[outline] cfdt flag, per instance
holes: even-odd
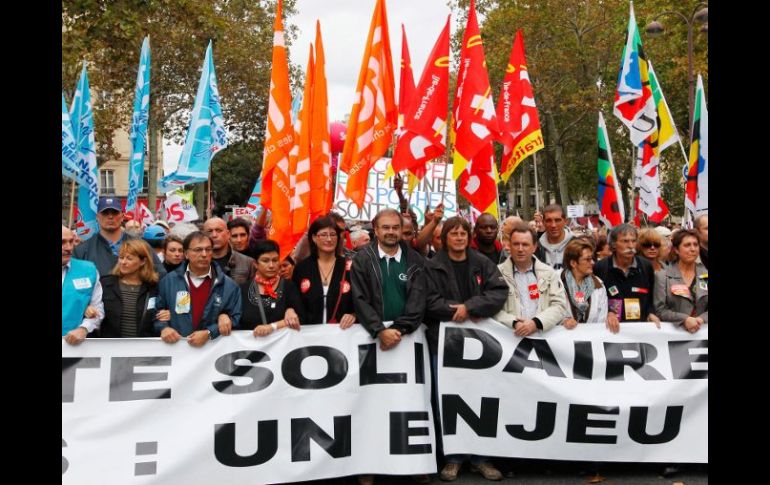
[[[385,0],[377,0],[371,22],[358,80],[354,102],[348,124],[340,169],[349,174],[345,194],[361,209],[367,190],[368,176],[371,168],[385,153],[390,145],[392,134],[397,124],[397,110],[394,94],[394,78]]]
[[[70,179],[74,181],[78,181],[78,176],[79,172],[77,163],[78,163],[77,145],[73,133],[70,117],[67,109],[63,91],[62,93],[62,176]]]
[[[443,154],[446,148],[447,109],[449,80],[449,33],[450,25],[449,16],[424,67],[421,78],[405,111],[403,131],[397,142],[392,163],[393,169],[398,172],[407,169],[414,173],[425,173],[425,166],[427,162]]]
[[[618,181],[612,158],[609,140],[605,121],[600,111],[598,125],[598,204],[600,213],[599,217],[608,228],[612,228],[624,222],[625,217],[623,201],[618,183]]]
[[[133,107],[132,122],[130,133],[130,139],[132,147],[131,156],[129,165],[128,192],[125,212],[132,212],[136,209],[137,197],[143,186],[144,161],[150,103],[150,53],[149,36],[143,40],[135,89],[135,98]]]
[[[701,75],[698,75],[695,99],[691,142],[685,190],[686,195],[685,204],[687,209],[695,216],[702,212],[708,212],[708,115],[703,84]]]
[[[331,174],[331,150],[330,131],[328,115],[328,106],[327,83],[325,73],[325,56],[320,27],[320,22],[316,21],[315,60],[312,91],[310,160],[310,223],[329,212],[333,201]]]
[[[655,103],[649,80],[647,60],[643,50],[634,14],[633,3],[631,3],[627,39],[623,52],[616,90],[613,113],[630,131],[630,139],[633,145],[638,146],[645,139],[657,130]]]
[[[266,209],[271,209],[274,218],[289,217],[290,205],[289,182],[289,155],[294,145],[294,130],[291,119],[292,103],[289,79],[287,55],[282,18],[282,1],[279,0],[275,13],[271,71],[266,128],[261,176],[262,190],[260,204]]]
[[[187,135],[177,170],[173,173],[163,178],[159,185],[162,191],[167,192],[182,183],[189,184],[204,182],[208,179],[211,160],[215,154],[228,146],[225,124],[222,113],[213,60],[212,45],[211,40],[207,48]]]
[[[93,108],[90,95],[90,90],[86,68],[86,64],[84,61],[80,79],[77,86],[70,110],[73,135],[77,146],[78,188],[78,207],[80,216],[77,232],[81,239],[89,239],[97,230],[96,214],[98,202],[98,177],[95,144],[93,116]]]
[[[501,130],[500,141],[504,146],[503,158],[501,168],[501,177],[505,183],[513,172],[524,159],[544,147],[539,118],[529,77],[525,53],[525,49],[522,32],[518,30],[515,37],[497,105],[497,115]]]

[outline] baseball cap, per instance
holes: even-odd
[[[120,202],[117,198],[111,197],[100,197],[98,204],[97,212],[100,213],[104,211],[109,209],[116,210],[119,212],[123,212]]]
[[[164,240],[166,236],[166,232],[163,228],[156,224],[147,227],[144,232],[143,239],[147,241],[160,241]]]

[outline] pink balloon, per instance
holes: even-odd
[[[343,149],[345,141],[345,136],[347,128],[343,122],[339,121],[330,122],[331,153],[341,153]]]

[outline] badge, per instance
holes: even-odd
[[[345,263],[345,271],[350,271],[352,266],[352,259],[347,259]]]
[[[619,299],[608,299],[608,310],[615,313],[620,319],[622,314],[623,304],[623,300]]]
[[[176,295],[175,312],[178,314],[185,314],[190,312],[191,304],[191,299],[190,295],[188,291],[178,291]]]
[[[686,297],[688,298],[692,296],[689,288],[686,284],[675,284],[671,286],[671,293],[674,295]]]
[[[156,305],[156,297],[150,297],[149,299],[148,297],[147,308],[148,310],[153,309],[155,309]]]
[[[585,303],[585,293],[582,291],[577,291],[574,295],[575,301],[580,304]]]
[[[276,303],[274,302],[272,302],[270,306],[272,310],[273,309],[276,307]]]
[[[349,282],[347,281],[343,281],[342,288],[342,293],[344,294],[349,292],[351,288],[351,286]]]
[[[75,278],[77,279],[73,279],[73,284],[75,288],[79,290],[84,289],[88,289],[92,287],[92,285],[90,279],[86,278]]]
[[[217,306],[221,305],[222,301],[222,297],[220,295],[216,295],[214,301]]]
[[[632,287],[631,290],[632,293],[648,294],[650,289],[637,287]]]
[[[540,299],[539,298],[539,293],[537,284],[532,284],[528,286],[528,288],[531,301],[532,300]]]
[[[303,294],[308,292],[310,290],[311,284],[310,280],[307,278],[303,278],[301,281],[300,285],[300,289]]]
[[[482,279],[480,275],[476,275],[476,280],[478,285],[480,286],[482,283]]]
[[[611,296],[615,296],[619,294],[619,291],[616,286],[612,285],[614,286],[609,287],[608,290],[608,291]]]
[[[625,314],[625,320],[639,320],[641,317],[641,311],[640,300],[637,298],[624,298]]]
[[[399,273],[398,277],[400,281],[406,282],[407,280],[407,275],[404,273]]]
[[[707,281],[704,281],[702,280],[698,282],[699,289],[706,291],[708,291],[708,285]]]

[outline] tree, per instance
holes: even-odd
[[[628,18],[628,2],[619,0],[521,0],[514,2],[478,0],[478,8],[483,17],[482,34],[492,88],[496,99],[516,29],[523,29],[527,50],[528,68],[539,112],[546,148],[540,152],[546,187],[555,189],[557,201],[567,204],[581,198],[594,199],[596,195],[596,125],[598,110],[603,110],[607,121],[618,175],[627,200],[631,190],[633,167],[628,131],[611,115],[620,59],[625,41]],[[682,21],[677,27],[672,19],[668,35],[672,37],[669,42],[660,42],[646,37],[642,39],[646,51],[653,62],[678,126],[687,124],[686,30]],[[681,214],[681,151],[672,148],[663,153],[663,195],[673,212]],[[671,0],[654,0],[635,7],[639,29],[645,37],[644,27],[657,13],[674,8],[693,8],[697,2],[683,2]],[[707,73],[707,48],[697,52],[696,66],[699,72]],[[452,0],[450,4],[461,12],[460,17],[466,17],[469,0]],[[455,52],[459,52],[459,41],[463,33],[458,31],[455,35]],[[675,77],[680,82],[668,82]],[[678,183],[679,195],[675,192]]]

